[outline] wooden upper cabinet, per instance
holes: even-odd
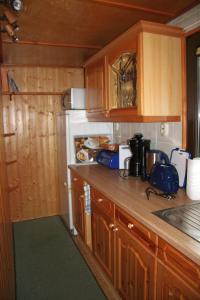
[[[145,116],[180,116],[181,112],[182,92],[182,65],[181,61],[182,57],[181,53],[181,41],[180,37],[166,35],[146,32],[139,33],[138,73],[138,89],[137,87],[138,95],[138,114]]]
[[[133,107],[136,105],[136,84],[137,72],[136,68],[137,46],[137,39],[132,35],[128,35],[130,36],[121,37],[120,40],[116,40],[115,44],[106,54],[106,63],[107,85],[108,89],[107,90],[108,104],[109,110],[122,108]]]
[[[106,97],[105,74],[105,57],[103,57],[93,63],[85,68],[86,90],[86,103],[88,114],[93,113],[105,113],[107,108]]]
[[[182,105],[184,97],[184,38],[182,30],[179,28],[163,24],[141,21],[113,41],[85,63],[86,74],[87,107],[90,112],[96,113],[95,116],[101,118],[97,112],[101,112],[101,116],[106,118],[111,121],[153,122],[158,121],[179,121],[182,113]],[[101,65],[105,66],[99,74],[101,81],[97,81],[97,66]],[[96,65],[96,71],[90,71],[95,69]],[[99,82],[103,83],[98,85]]]

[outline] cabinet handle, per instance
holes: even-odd
[[[112,230],[114,231],[112,232],[115,232],[119,230],[119,228],[118,227],[114,227]]]
[[[75,178],[74,176],[73,181],[78,181],[78,178]]]
[[[109,228],[112,229],[116,226],[115,225],[111,223],[110,225],[109,223]]]
[[[84,195],[80,195],[80,198],[84,198]]]
[[[97,200],[99,203],[103,202],[103,200],[104,199],[100,198]]]
[[[130,223],[129,222],[127,226],[130,230],[131,229],[134,227],[134,224]]]
[[[67,186],[67,182],[65,182],[63,183],[66,188]]]

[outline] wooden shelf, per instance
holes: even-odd
[[[58,95],[63,95],[63,92],[2,92],[2,95],[12,95],[10,96],[15,95],[56,95],[60,96]]]
[[[16,133],[13,132],[9,133],[3,134],[3,137],[8,137],[15,136],[15,134]]]

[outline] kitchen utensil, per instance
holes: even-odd
[[[173,165],[169,164],[165,164],[158,162],[156,162],[153,166],[151,170],[149,182],[155,187],[167,194],[172,194],[176,193],[179,187],[179,182],[178,173],[176,169]]]
[[[170,163],[175,166],[176,169],[178,173],[179,177],[179,187],[185,187],[186,183],[186,177],[187,161],[191,156],[191,154],[183,149],[176,148],[171,151]]]

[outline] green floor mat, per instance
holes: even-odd
[[[77,249],[61,221],[59,217],[50,217],[30,221],[26,221],[14,224],[15,255],[16,271],[17,300],[76,300],[80,299],[95,300],[104,300],[106,299],[84,260]]]

